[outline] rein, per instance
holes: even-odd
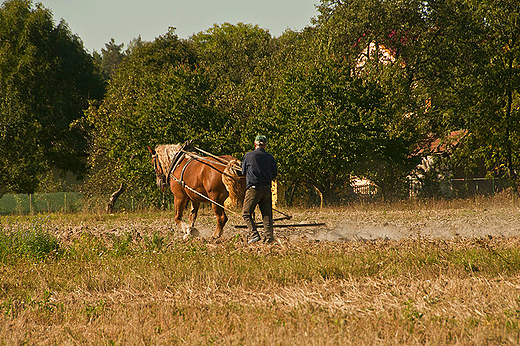
[[[225,159],[223,159],[213,154],[203,150],[197,147],[195,147],[193,148],[207,155],[216,159],[220,162],[222,162],[226,163],[226,167],[228,163],[229,164],[230,161]],[[240,171],[241,169],[242,168],[237,165],[234,165],[234,168]]]
[[[219,162],[212,162],[213,163],[225,166],[227,167],[231,161],[217,156],[204,150],[197,147],[192,148],[198,151],[217,160]],[[240,171],[241,171],[241,167],[238,165],[232,165],[231,168],[234,168]],[[203,160],[210,161],[209,159],[204,158],[199,155],[197,155],[197,157]],[[194,153],[186,151],[182,151],[187,154],[188,153],[192,154]]]

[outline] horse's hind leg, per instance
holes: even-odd
[[[192,207],[190,211],[189,218],[189,225],[185,232],[186,232],[185,238],[186,236],[186,238],[190,236],[196,237],[200,235],[200,233],[194,226],[195,222],[197,218],[200,202],[196,202],[192,201]]]
[[[223,229],[228,219],[223,208],[213,204],[212,207],[217,219],[217,226],[215,230],[212,235],[213,238],[218,238],[222,235],[223,231]]]
[[[193,228],[197,217],[200,204],[200,202],[193,202],[192,200],[192,208],[190,212],[189,219],[190,223],[190,227]]]

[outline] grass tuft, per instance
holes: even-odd
[[[45,219],[39,218],[34,218],[32,222],[18,225],[14,223],[9,223],[6,225],[0,225],[0,261],[4,262],[13,257],[23,257],[41,260],[49,256],[55,256],[61,254],[62,247],[59,239],[46,230],[45,225]]]

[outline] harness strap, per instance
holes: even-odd
[[[188,165],[194,160],[196,159],[193,157],[191,158],[187,161],[182,169],[180,177],[180,181],[183,182],[184,182],[183,179],[184,174]]]
[[[179,182],[184,188],[189,190],[212,203],[231,213],[237,216],[241,216],[236,212],[222,205],[199,192],[192,188],[188,186],[182,181],[180,182]]]
[[[166,176],[166,182],[169,183],[172,172],[174,172],[178,165],[182,160],[187,152],[186,153],[185,149],[191,146],[191,139],[190,141],[186,141],[177,152],[171,162]]]

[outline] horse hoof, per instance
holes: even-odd
[[[186,241],[192,238],[191,234],[187,233],[186,232],[183,236],[183,240]]]
[[[188,231],[189,233],[192,237],[196,237],[200,236],[200,232],[194,227],[190,227]]]
[[[200,236],[200,232],[195,228],[193,227],[189,227],[186,231],[183,237],[183,240],[186,240]]]

